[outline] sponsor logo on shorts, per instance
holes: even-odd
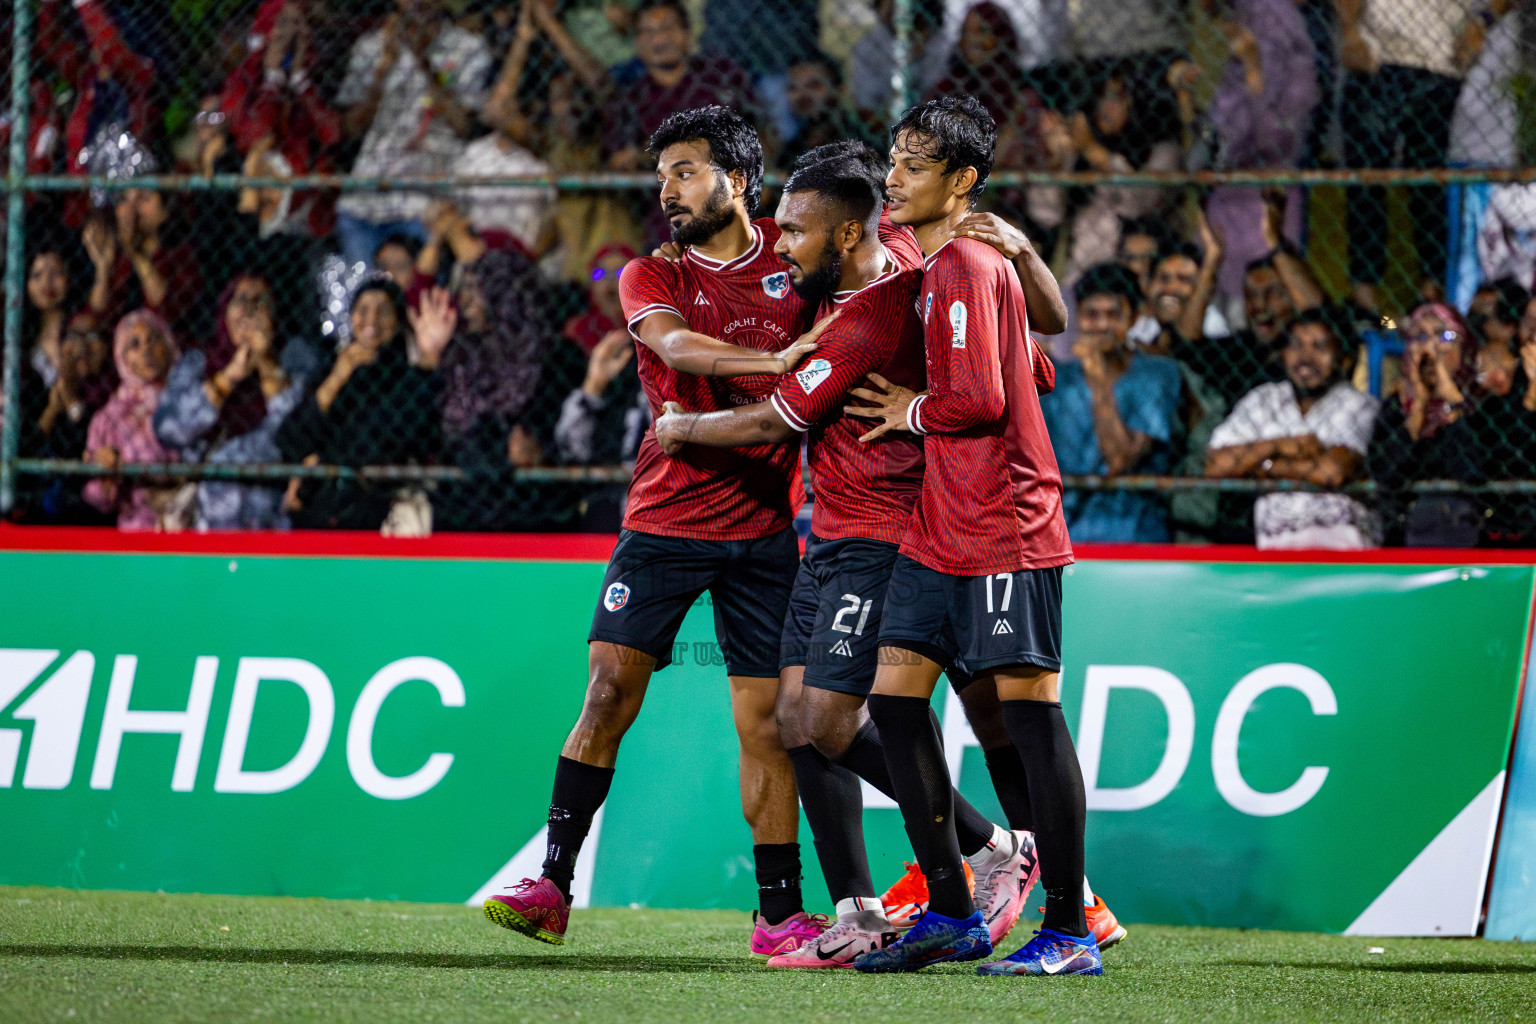
[[[1015,632],[1006,619],[1000,619],[996,621],[991,635],[1011,634]]]
[[[631,592],[629,586],[616,582],[609,586],[603,597],[603,605],[609,612],[616,612],[627,605]]]
[[[852,657],[853,653],[850,645],[847,639],[841,639],[831,646],[829,653],[843,655],[848,657]]]
[[[763,289],[768,296],[775,299],[782,299],[788,292],[790,288],[790,279],[787,271],[772,274],[764,277],[761,282]]]
[[[821,382],[829,376],[832,367],[828,360],[817,358],[807,363],[803,369],[796,371],[795,376],[806,394],[810,394]]]

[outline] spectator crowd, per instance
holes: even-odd
[[[771,170],[828,141],[856,137],[884,149],[901,53],[909,99],[963,91],[976,95],[997,121],[999,172],[1099,172],[1072,186],[1005,176],[982,204],[1023,229],[1057,272],[1073,314],[1066,334],[1042,340],[1058,363],[1057,389],[1042,402],[1062,473],[1099,479],[1067,492],[1068,525],[1076,542],[1234,542],[1270,547],[1536,546],[1536,494],[1490,483],[1536,480],[1536,184],[1156,187],[1109,178],[1132,171],[1509,168],[1536,163],[1536,0],[911,0],[909,26],[897,26],[893,0],[144,0],[37,0],[31,63],[27,172],[110,178],[111,188],[29,192],[20,396],[20,457],[94,463],[101,475],[25,473],[11,518],[24,523],[115,524],[124,529],[613,530],[621,517],[624,487],[518,473],[531,467],[624,465],[650,422],[617,292],[626,261],[665,240],[667,227],[650,191],[626,187],[284,188],[283,179],[335,172],[369,179],[646,174],[646,138],[669,113],[714,102],[742,109],[759,125]],[[121,474],[128,464],[443,466],[462,471],[430,481]],[[248,176],[241,190],[162,191],[133,181],[152,173]],[[1262,494],[1229,483],[1167,485],[1174,479],[1280,481]]]

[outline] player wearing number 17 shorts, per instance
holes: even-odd
[[[984,959],[993,949],[986,929],[966,893],[944,751],[930,724],[929,701],[942,667],[960,660],[974,676],[991,678],[1000,699],[1002,722],[1018,751],[1027,787],[1046,897],[1045,920],[1037,936],[1009,958],[980,968],[983,974],[1101,974],[1098,946],[1086,922],[1082,894],[1085,799],[1082,777],[1059,701],[1062,572],[1073,556],[1062,512],[1062,484],[1040,407],[1025,299],[1016,272],[990,248],[951,230],[970,210],[991,171],[997,126],[978,101],[965,95],[926,102],[908,111],[892,130],[892,169],[886,181],[892,220],[910,225],[926,256],[922,301],[928,391],[922,395],[900,386],[854,392],[876,404],[848,411],[878,422],[866,437],[872,440],[902,428],[924,438],[925,480],[893,570],[880,637],[882,658],[868,708],[882,735],[906,830],[929,883],[930,905],[922,920],[893,945],[862,955],[854,966],[865,971],[907,971],[944,961]]]

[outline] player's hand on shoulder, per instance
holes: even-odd
[[[878,421],[873,428],[858,439],[862,442],[870,442],[892,431],[907,429],[907,412],[917,393],[907,388],[893,384],[877,373],[869,373],[866,380],[870,387],[852,388],[848,395],[869,404],[844,406],[844,412],[848,415]]]
[[[1005,258],[1012,260],[1034,248],[1025,233],[993,213],[972,213],[955,226],[955,237],[968,237],[989,245],[1000,252]]]
[[[819,347],[819,340],[822,334],[839,315],[842,310],[838,309],[817,323],[807,332],[790,345],[776,353],[779,363],[778,372],[782,374],[791,372],[805,356]]]
[[[683,445],[687,439],[687,431],[691,427],[692,417],[678,402],[664,402],[662,414],[655,422],[655,436],[665,454],[672,457]]]
[[[670,262],[676,262],[681,260],[686,248],[668,240],[650,252],[652,257],[666,260]]]

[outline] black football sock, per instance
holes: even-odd
[[[1023,763],[1017,749],[1011,744],[983,752],[995,792],[1011,830],[1033,832],[1033,819],[1029,801],[1029,789]]]
[[[873,720],[863,723],[846,752],[835,762],[847,768],[886,796],[896,799],[886,761],[884,748]],[[956,833],[960,852],[968,857],[980,850],[991,840],[994,825],[956,790],[953,794]],[[938,729],[937,718],[933,716],[934,728]]]
[[[598,767],[561,756],[557,760],[552,799],[548,815],[547,852],[542,875],[554,882],[569,903],[576,858],[589,831],[593,818],[608,795],[615,769]]]
[[[884,741],[890,776],[909,839],[928,882],[931,911],[946,917],[962,919],[974,913],[953,823],[953,792],[939,734],[929,713],[929,701],[922,698],[872,694],[868,700],[869,711]]]
[[[1079,937],[1088,936],[1082,896],[1084,865],[1085,792],[1080,767],[1060,703],[1023,700],[1002,700],[1003,719],[1025,768],[1043,885],[1046,895],[1044,927]]]
[[[847,897],[873,897],[875,893],[868,863],[863,831],[862,796],[858,778],[849,770],[831,762],[812,746],[808,744],[787,750],[792,763],[801,803],[813,835],[818,858],[833,904]]]
[[[753,847],[756,876],[758,883],[760,918],[770,925],[778,925],[788,918],[803,911],[801,887],[801,866],[798,842],[782,844],[758,844]]]
[[[979,852],[993,839],[995,824],[978,810],[955,789],[953,795],[955,830],[959,849],[962,855],[969,857]],[[942,749],[942,728],[936,713],[930,705],[929,712],[932,726],[936,734],[940,736]]]

